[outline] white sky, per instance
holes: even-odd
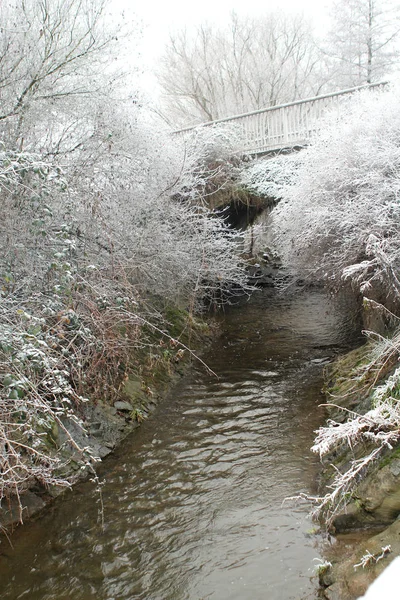
[[[161,53],[164,44],[167,40],[169,31],[178,28],[194,26],[205,22],[222,24],[229,16],[233,10],[240,15],[247,15],[256,16],[277,9],[295,13],[302,12],[314,19],[317,28],[324,27],[331,0],[178,0],[142,0],[135,2],[131,0],[113,0],[113,5],[127,8],[137,14],[144,24],[143,37],[143,52],[151,58]]]
[[[195,26],[205,22],[220,24],[229,19],[230,12],[234,11],[240,15],[256,16],[277,9],[287,12],[297,13],[302,12],[313,19],[317,30],[326,28],[327,17],[331,0],[163,0],[112,0],[113,9],[119,12],[124,9],[128,12],[136,14],[143,24],[142,40],[140,45],[141,55],[141,63],[146,70],[150,71],[157,63],[157,59],[161,54],[171,30]],[[148,89],[154,89],[155,79],[150,74],[145,77],[144,85]]]
[[[163,3],[158,0],[145,0],[133,9],[149,21],[148,22],[165,28],[165,25],[180,26],[207,21],[212,22],[223,22],[223,19],[228,17],[232,9],[241,14],[249,14],[253,15],[262,14],[274,9],[280,8],[289,12],[299,12],[303,11],[310,15],[323,12],[324,0],[279,0],[268,0],[264,1],[256,0],[170,0]]]

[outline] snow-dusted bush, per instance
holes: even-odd
[[[276,246],[286,262],[304,274],[310,273],[333,278],[345,278],[355,282],[366,296],[370,286],[375,282],[382,284],[396,299],[400,297],[400,288],[396,273],[400,265],[400,238],[398,228],[400,212],[399,198],[400,182],[400,101],[397,89],[383,91],[358,93],[353,96],[340,111],[327,118],[321,132],[313,141],[312,145],[298,155],[289,178],[290,184],[283,190],[283,199],[274,213]]]
[[[292,153],[263,158],[258,160],[243,168],[241,172],[240,181],[247,189],[261,197],[272,198],[279,200],[287,193],[287,189],[292,183],[294,174],[298,165],[302,162],[300,153]]]
[[[107,115],[103,110],[101,127],[83,149],[61,160],[44,160],[37,154],[4,149],[0,156],[0,176],[2,204],[0,273],[7,291],[52,289],[56,271],[63,271],[65,277],[71,276],[92,263],[105,272],[112,266],[120,265],[140,290],[154,293],[171,301],[199,307],[205,296],[216,298],[229,287],[246,287],[246,277],[239,256],[239,241],[222,220],[209,212],[202,202],[207,176],[205,161],[217,135],[214,129],[205,130],[200,138],[186,140],[173,136],[158,123],[150,120],[145,110],[132,109],[123,102]]]
[[[207,130],[194,140],[173,136],[157,122],[151,121],[145,110],[133,111],[122,103],[118,111],[114,105],[112,117],[107,122],[107,127],[96,146],[96,153],[102,144],[101,160],[86,153],[82,153],[86,171],[76,174],[72,173],[70,191],[72,213],[84,235],[86,256],[95,253],[95,260],[105,266],[111,261],[123,266],[139,290],[151,292],[184,306],[195,305],[199,308],[205,296],[217,298],[220,293],[232,286],[246,288],[245,273],[239,255],[239,240],[222,219],[212,215],[202,201],[208,177],[214,176],[214,171],[208,172],[206,161],[217,134],[214,129]],[[67,174],[72,167],[64,167]]]
[[[235,124],[227,123],[222,123],[209,126],[199,126],[186,132],[179,134],[185,141],[186,148],[188,149],[189,154],[196,153],[201,163],[205,164],[215,162],[227,161],[239,153],[241,149],[240,130]]]
[[[72,385],[69,361],[74,355],[66,350],[65,335],[74,315],[73,310],[61,312],[62,304],[55,298],[41,298],[40,317],[29,313],[12,298],[3,298],[0,308],[1,331],[0,336],[0,364],[2,375],[0,390],[0,499],[11,494],[17,494],[36,482],[46,485],[53,484],[70,485],[59,471],[63,463],[59,453],[68,446],[79,454],[82,464],[91,463],[92,458],[87,450],[79,447],[68,432],[67,422],[72,421],[82,427],[74,409],[86,401]],[[79,339],[91,338],[91,343],[95,341],[90,331],[81,324],[75,316],[75,327],[69,329],[69,343],[79,343]],[[64,453],[64,461],[69,456]],[[62,432],[64,441],[60,442]],[[38,312],[38,297],[36,308]]]

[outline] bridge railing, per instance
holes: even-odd
[[[243,141],[243,153],[255,154],[297,146],[306,145],[311,136],[319,129],[318,121],[327,110],[339,105],[343,98],[359,90],[376,88],[386,86],[387,81],[374,84],[369,84],[297,101],[250,112],[200,124],[195,127],[189,127],[179,130],[173,133],[183,135],[199,127],[208,127],[219,124],[236,123],[240,128],[241,132],[240,137]]]

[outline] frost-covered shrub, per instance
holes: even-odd
[[[68,447],[78,455],[82,466],[93,461],[88,450],[78,446],[68,432],[68,421],[83,427],[75,408],[88,400],[78,394],[72,383],[69,361],[74,358],[70,340],[77,344],[79,338],[94,341],[88,328],[76,326],[68,343],[65,343],[65,324],[71,321],[73,311],[60,311],[62,305],[56,298],[35,298],[31,302],[30,308],[37,311],[40,317],[28,312],[12,299],[3,297],[0,309],[0,366],[1,370],[0,393],[0,501],[11,494],[19,494],[29,486],[38,482],[45,486],[52,484],[69,485],[68,480],[63,478],[60,469],[70,455],[64,451]],[[64,441],[60,443],[61,431]]]
[[[240,130],[236,125],[229,123],[223,123],[210,126],[201,126],[174,134],[174,143],[180,143],[185,153],[185,162],[192,165],[190,169],[192,176],[196,178],[195,185],[183,188],[184,196],[199,205],[199,200],[206,205],[212,204],[216,196],[223,194],[231,188],[234,180],[237,180],[237,176],[242,159]]]
[[[300,154],[296,153],[281,155],[260,159],[252,163],[241,171],[240,181],[248,190],[262,197],[271,198],[279,200],[287,193],[287,188],[291,185],[297,165],[300,164],[301,158]]]
[[[275,236],[276,246],[287,263],[304,274],[310,273],[337,279],[346,278],[354,282],[368,297],[368,289],[375,283],[382,284],[395,299],[400,298],[400,288],[397,275],[400,265],[400,239],[398,227],[400,212],[399,198],[400,184],[400,105],[398,90],[392,89],[387,91],[373,92],[368,91],[354,95],[340,112],[326,119],[322,131],[307,150],[301,152],[289,178],[290,184],[284,189],[282,201],[274,212]]]
[[[158,123],[150,122],[145,114],[124,112],[118,114],[114,109],[113,122],[108,128],[107,143],[100,170],[96,160],[91,170],[87,169],[78,183],[77,204],[83,196],[80,218],[85,220],[91,239],[99,240],[109,250],[100,252],[101,260],[110,260],[110,255],[130,273],[132,279],[142,291],[149,291],[186,306],[194,304],[199,307],[204,296],[216,297],[218,288],[222,291],[231,286],[246,287],[246,277],[239,256],[239,241],[223,221],[210,213],[202,201],[207,178],[213,176],[204,166],[209,146],[213,144],[216,132],[211,129],[203,132],[201,138],[196,137],[195,141],[173,136]]]
[[[16,293],[18,289],[54,289],[54,285],[61,286],[60,275],[65,283],[92,263],[103,270],[104,276],[111,265],[121,265],[138,287],[185,305],[192,304],[199,306],[204,296],[216,296],[217,287],[221,291],[232,285],[245,288],[245,274],[238,255],[238,240],[221,219],[211,215],[201,202],[207,175],[202,168],[207,137],[197,144],[173,137],[158,124],[151,123],[139,112],[125,112],[122,104],[119,114],[114,108],[113,120],[97,139],[93,140],[96,152],[89,146],[73,161],[64,161],[61,167],[30,153],[17,153],[5,150],[0,158],[0,178],[6,182],[1,190],[3,218],[0,227],[0,238],[3,252],[0,258],[0,272],[5,290]],[[216,133],[210,130],[211,143]]]
[[[240,131],[234,124],[226,123],[222,123],[210,126],[199,126],[185,133],[179,135],[185,140],[185,144],[189,154],[196,154],[199,161],[205,164],[217,161],[227,161],[239,153],[241,148]]]

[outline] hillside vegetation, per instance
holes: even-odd
[[[178,335],[205,304],[224,302],[232,289],[246,288],[244,266],[238,257],[238,240],[222,220],[211,214],[202,201],[208,175],[205,166],[216,143],[219,153],[234,150],[226,138],[213,132],[195,143],[173,137],[131,91],[134,75],[121,72],[122,43],[126,24],[111,18],[106,2],[71,0],[30,0],[1,6],[2,30],[0,50],[0,186],[1,208],[0,231],[0,501],[33,486],[69,485],[71,455],[76,469],[89,467],[98,459],[73,432],[84,428],[84,406],[100,401],[112,404],[121,394],[122,387],[132,371],[140,381],[140,360],[155,348],[165,359],[178,360],[184,350]],[[175,308],[188,316],[179,331],[170,320]]]

